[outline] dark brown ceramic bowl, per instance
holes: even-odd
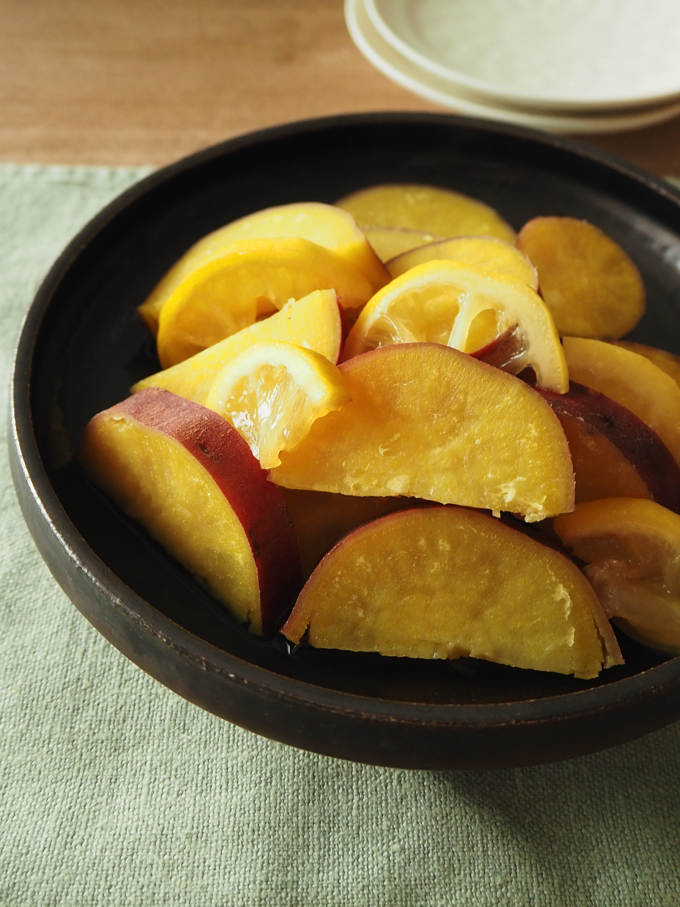
[[[129,190],[98,215],[68,247],[45,280],[26,319],[16,353],[10,447],[15,486],[28,525],[47,564],[75,605],[108,640],[148,673],[190,701],[252,731],[301,748],[352,760],[389,766],[475,769],[526,765],[573,757],[636,738],[680,718],[680,658],[667,658],[622,640],[627,663],[590,682],[470,661],[436,662],[304,649],[291,655],[280,639],[264,644],[245,633],[174,561],[86,481],[69,458],[84,425],[94,413],[125,397],[133,381],[159,368],[153,349],[135,310],[168,267],[200,236],[237,217],[267,206],[302,200],[332,201],[362,186],[389,181],[419,181],[450,187],[494,205],[515,228],[538,214],[571,215],[596,223],[622,245],[640,266],[648,292],[648,311],[633,338],[680,353],[680,194],[650,175],[567,140],[512,127],[443,115],[384,114],[350,116],[293,124],[235,139],[163,169]]]

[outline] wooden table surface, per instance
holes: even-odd
[[[58,0],[0,0],[0,161],[89,164],[165,164],[202,147],[251,130],[287,121],[338,113],[379,110],[440,110],[402,89],[373,68],[353,45],[345,27],[342,0]],[[628,133],[582,136],[582,140],[660,174],[680,174],[680,117],[666,123]]]

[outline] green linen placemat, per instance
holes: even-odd
[[[554,907],[676,907],[680,902],[680,724],[603,753],[549,766],[486,773],[410,772],[357,765],[301,752],[234,727],[183,701],[126,660],[85,621],[57,587],[33,546],[15,501],[3,441],[0,478],[0,892],[1,907],[130,905],[258,907],[381,907],[523,905]],[[19,322],[47,268],[76,230],[99,208],[149,170],[68,167],[0,166],[0,354],[5,388]],[[0,425],[5,429],[7,400],[3,397]]]

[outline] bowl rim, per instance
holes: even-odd
[[[187,156],[144,177],[104,207],[71,240],[49,270],[24,317],[14,351],[10,387],[10,443],[15,486],[24,485],[57,543],[62,546],[77,569],[107,596],[112,606],[123,610],[144,630],[206,669],[251,683],[287,698],[321,708],[357,712],[380,719],[394,719],[420,725],[444,726],[503,723],[523,724],[564,719],[588,712],[598,712],[618,705],[623,695],[627,701],[648,697],[651,691],[680,685],[680,655],[631,676],[590,688],[536,699],[494,703],[444,704],[401,701],[351,693],[289,677],[235,656],[197,636],[170,619],[125,584],[87,544],[62,506],[41,458],[34,431],[30,400],[30,385],[36,339],[56,289],[84,247],[113,220],[144,196],[196,167],[235,151],[296,134],[351,125],[392,123],[417,125],[439,123],[516,136],[557,148],[609,167],[674,201],[680,211],[680,191],[654,175],[611,154],[591,148],[574,139],[539,133],[523,127],[440,113],[381,112],[350,114],[301,120],[240,135]],[[87,559],[96,565],[96,571],[87,566]]]

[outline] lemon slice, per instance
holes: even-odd
[[[289,343],[316,351],[332,362],[338,362],[343,342],[343,320],[334,292],[330,290],[318,290],[298,300],[291,300],[278,312],[232,335],[189,358],[173,366],[146,377],[131,387],[132,393],[137,393],[147,387],[161,387],[187,399],[203,404],[216,377],[230,360],[255,343],[274,341]]]
[[[175,288],[160,311],[157,341],[158,353],[163,369],[173,365],[254,323],[258,316],[275,312],[291,299],[299,299],[316,290],[334,289],[344,309],[358,309],[369,299],[373,291],[370,282],[333,252],[306,239],[291,237],[278,237],[236,241],[220,256],[207,262],[189,275]]]
[[[389,281],[389,275],[365,236],[349,213],[334,206],[318,202],[288,204],[260,210],[230,223],[207,235],[194,244],[163,277],[143,304],[138,307],[138,312],[154,335],[157,334],[160,311],[177,287],[195,271],[224,254],[235,241],[282,237],[302,238],[316,243],[335,253],[349,266],[361,273],[371,284],[371,292],[375,292]]]
[[[518,351],[506,368],[516,374],[529,366],[534,369],[538,386],[560,393],[568,391],[568,374],[566,362],[551,314],[537,293],[521,281],[506,276],[490,274],[471,265],[449,261],[430,261],[415,267],[391,282],[371,298],[362,311],[346,341],[344,359],[383,345],[423,341],[441,343],[468,353],[476,352],[508,331],[512,331],[518,340]]]
[[[350,397],[339,369],[319,353],[289,343],[269,341],[254,344],[233,359],[215,378],[205,404],[228,420],[246,440],[263,467],[267,469],[280,465],[279,453],[283,450],[291,450],[305,437],[316,420],[349,401]]]
[[[589,565],[584,569],[608,615],[626,634],[650,647],[673,654],[680,654],[680,516],[648,499],[626,498],[609,498],[577,505],[572,513],[559,515],[555,520],[554,528],[564,544]]]

